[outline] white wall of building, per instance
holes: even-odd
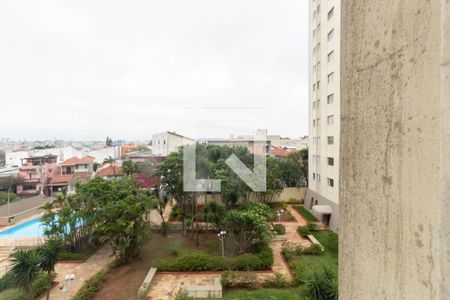
[[[318,201],[318,205],[335,204],[339,204],[339,151],[340,129],[340,7],[340,0],[310,0],[310,15],[309,72],[310,76],[309,101],[309,188],[311,192],[305,201],[309,201],[315,196],[314,202]],[[333,212],[334,217],[338,218],[338,212]],[[330,205],[336,208],[337,205]]]
[[[152,134],[152,153],[157,156],[166,156],[172,152],[176,151],[182,146],[186,144],[191,144],[195,142],[194,140],[172,132],[160,132],[162,133]]]
[[[9,151],[5,153],[5,165],[8,166],[16,165],[20,167],[22,164],[22,160],[23,158],[27,158],[29,156],[28,151],[15,151],[17,152],[11,151]]]

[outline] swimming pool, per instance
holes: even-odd
[[[21,238],[40,237],[44,237],[44,233],[45,225],[40,221],[41,217],[37,217],[30,220],[20,224],[12,227],[4,231],[0,232],[0,238]]]

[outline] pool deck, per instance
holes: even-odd
[[[45,238],[38,237],[22,238],[8,238],[0,237],[0,278],[9,270],[11,266],[11,262],[9,258],[10,253],[12,253],[15,248],[24,248],[37,246],[45,243]],[[20,220],[20,221],[15,224],[1,228],[0,233],[31,220],[43,215],[42,212]]]

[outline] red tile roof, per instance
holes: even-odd
[[[91,156],[86,156],[82,158],[74,157],[70,158],[66,160],[61,164],[64,166],[69,166],[79,164],[89,164],[94,162],[95,158]]]
[[[285,150],[284,149],[273,146],[272,145],[271,151],[271,155],[278,157],[287,157],[289,155],[289,151]]]
[[[49,182],[50,185],[55,186],[65,186],[71,183],[79,182],[83,183],[88,181],[89,180],[91,176],[91,172],[81,172],[70,174],[61,174],[61,168],[58,168],[53,176]]]
[[[108,166],[97,171],[97,175],[103,177],[109,177],[114,176],[114,172],[117,175],[121,175],[122,173],[122,168],[121,166],[117,166],[111,167],[113,166]]]

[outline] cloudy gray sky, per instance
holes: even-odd
[[[293,137],[307,134],[308,14],[306,0],[166,0],[119,1],[14,1],[0,0],[0,137],[23,139],[63,138],[68,139],[103,139],[107,135],[117,139],[149,139],[154,132],[172,130],[194,137],[225,137],[232,133],[250,133],[259,128],[266,128],[271,132]]]

